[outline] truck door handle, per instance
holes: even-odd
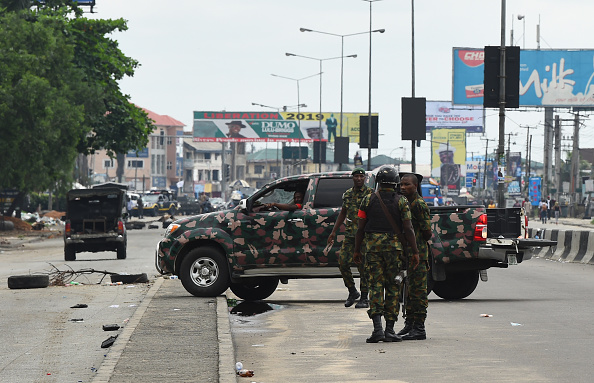
[[[304,221],[300,218],[292,218],[294,219],[290,219],[287,221],[295,223],[296,222],[302,222]]]

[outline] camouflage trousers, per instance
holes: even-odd
[[[384,251],[376,252],[370,251],[366,253],[366,270],[369,282],[369,291],[370,307],[367,313],[370,318],[379,315],[383,316],[387,320],[397,320],[399,311],[399,291],[400,285],[396,283],[395,279],[401,268],[401,258],[402,251]]]
[[[353,259],[355,239],[354,237],[346,237],[341,247],[339,255],[339,270],[341,273],[345,286],[349,289],[355,286],[354,279],[351,270],[351,266],[356,266],[359,272],[360,278],[360,291],[364,292],[368,292],[368,282],[365,270],[365,258],[361,264],[354,263]]]
[[[427,287],[427,281],[428,261],[420,261],[420,262],[416,270],[409,266],[408,275],[408,280],[406,306],[406,318],[407,320],[419,323],[424,323],[427,315],[428,300]]]

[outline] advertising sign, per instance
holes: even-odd
[[[484,161],[466,161],[466,187],[469,188],[473,187],[473,186],[481,188],[483,187],[484,167]],[[476,185],[473,185],[473,180],[476,180]]]
[[[540,202],[542,197],[541,190],[541,178],[539,177],[530,177],[529,180],[529,198],[532,206],[538,206]]]
[[[466,173],[466,133],[465,129],[433,129],[431,133],[432,137],[431,145],[432,151],[432,166],[431,177],[439,179],[440,184],[447,190],[448,194],[459,193],[461,179],[463,180]]]
[[[464,128],[468,132],[475,132],[480,133],[484,132],[484,110],[482,107],[470,106],[459,108],[454,108],[451,102],[447,101],[426,101],[426,128],[427,132],[434,128]]]
[[[332,112],[327,113],[265,112],[206,112],[194,111],[193,140],[200,142],[311,142],[320,140],[334,143],[336,136],[341,136],[340,113]],[[343,123],[342,134],[349,137],[350,141],[354,143],[359,142],[359,116],[363,115],[367,116],[367,113],[343,113]]]
[[[522,174],[521,161],[521,152],[509,152],[509,160],[507,163],[506,174],[505,181],[507,186],[507,190],[510,197],[515,197],[521,195],[521,178]]]
[[[594,65],[594,50],[521,50],[520,57],[520,106],[547,106],[564,107],[573,106],[594,107]],[[483,105],[484,85],[484,56],[483,49],[469,48],[453,48],[453,105]]]

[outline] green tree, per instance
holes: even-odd
[[[111,156],[144,148],[148,142],[148,136],[154,127],[143,110],[132,104],[119,88],[118,81],[125,76],[132,76],[139,62],[123,55],[116,42],[106,37],[115,31],[125,31],[127,27],[124,20],[88,20],[77,7],[61,6],[65,1],[48,1],[46,6],[40,9],[12,10],[6,3],[20,3],[14,1],[0,0],[0,47],[0,151],[4,156],[4,161],[0,161],[0,188],[17,188],[21,192],[14,205],[29,191],[66,190],[70,186],[75,157],[78,153],[87,154],[105,148]]]

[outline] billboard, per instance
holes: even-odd
[[[530,201],[532,206],[538,206],[540,202],[542,197],[541,190],[541,178],[539,177],[530,177],[529,180],[529,195]]]
[[[506,171],[505,181],[507,186],[507,190],[510,197],[516,197],[521,195],[522,166],[521,163],[521,152],[510,152],[509,154]]]
[[[311,142],[320,140],[333,143],[337,136],[348,136],[351,143],[359,143],[359,117],[368,113],[343,113],[343,130],[341,135],[340,113],[334,112],[316,113],[298,112],[212,112],[194,111],[193,140],[201,142]],[[373,117],[379,114],[372,114]]]
[[[484,110],[482,107],[472,106],[461,108],[454,108],[452,103],[448,101],[426,101],[426,131],[429,132],[434,128],[463,128],[469,133],[473,132],[480,133],[484,133]]]
[[[592,81],[594,77],[594,50],[521,50],[520,57],[520,106],[532,106],[569,107],[573,106],[594,107],[594,85]],[[483,105],[484,85],[484,53],[482,48],[453,48],[453,105]]]
[[[440,185],[450,194],[455,194],[459,193],[461,180],[464,180],[466,172],[466,133],[465,129],[433,129],[431,133],[432,137],[431,142],[431,151],[432,155],[431,162],[432,166],[431,177],[439,179]]]

